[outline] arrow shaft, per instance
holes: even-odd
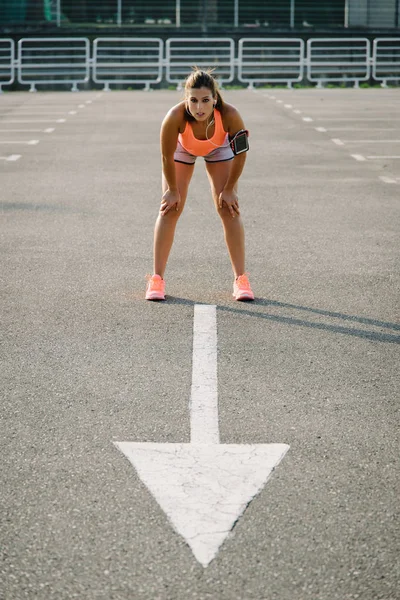
[[[190,402],[190,444],[219,444],[218,401],[217,368],[217,329],[216,306],[210,305],[195,305],[194,310],[192,370],[192,380]]]

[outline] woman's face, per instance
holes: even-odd
[[[213,111],[216,100],[213,96],[211,89],[204,87],[199,88],[190,88],[186,93],[186,99],[187,107],[192,116],[198,121],[206,121]]]

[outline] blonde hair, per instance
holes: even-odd
[[[198,89],[204,87],[210,90],[212,95],[216,100],[215,108],[221,112],[223,111],[224,106],[224,102],[220,93],[218,83],[211,73],[215,70],[213,69],[202,70],[196,66],[194,66],[192,71],[185,80],[184,90],[186,99],[189,89]],[[195,120],[189,111],[187,107],[185,113],[185,118],[190,121]]]

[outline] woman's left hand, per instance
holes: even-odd
[[[240,215],[238,200],[237,193],[233,190],[223,190],[220,194],[218,200],[219,208],[222,209],[224,203],[226,205],[233,219],[236,215]]]

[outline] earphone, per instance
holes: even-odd
[[[214,122],[214,118],[212,118],[210,122],[207,124],[205,133],[206,137],[206,140],[210,142],[211,144],[217,148],[221,147],[220,145],[216,144],[209,138],[208,137],[208,131],[209,127],[213,125],[215,121]],[[193,116],[192,115],[188,107],[189,106],[185,106],[185,109],[187,113],[191,116]],[[213,104],[213,108],[215,109],[217,102],[214,102]]]
[[[213,125],[215,121],[213,117],[209,124],[206,127],[205,136],[206,134],[206,140],[210,142],[211,144],[217,148],[223,147],[227,145],[228,144],[225,144],[222,146],[215,144],[208,136],[207,131],[208,133],[208,128]],[[213,105],[214,109],[216,107],[216,103],[214,103]]]

